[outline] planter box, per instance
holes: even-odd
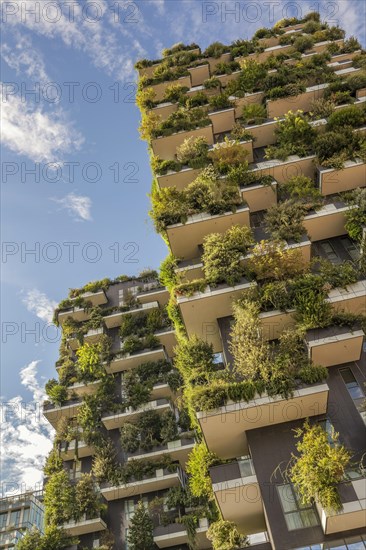
[[[196,257],[200,254],[199,247],[202,243],[205,236],[216,231],[222,233],[234,225],[237,224],[250,227],[249,208],[245,206],[240,206],[234,213],[230,211],[223,214],[213,215],[203,213],[190,216],[185,224],[179,223],[168,226],[166,230],[169,243],[173,254],[177,257],[183,259],[191,259]]]
[[[277,204],[277,182],[274,181],[271,185],[253,185],[241,187],[240,191],[243,199],[248,205],[249,209],[251,213],[263,210],[267,210],[271,206]]]
[[[258,125],[254,125],[244,126],[252,134],[254,139],[253,145],[254,149],[266,146],[275,144],[276,140],[275,131],[279,122],[275,120],[270,120]]]
[[[232,96],[230,99],[235,99],[235,119],[242,117],[242,111],[244,106],[255,104],[261,104],[265,94],[263,91],[252,93],[248,93],[243,97],[236,97]]]
[[[315,168],[314,161],[316,157],[313,155],[307,157],[301,158],[295,155],[289,157],[286,161],[274,160],[265,161],[255,164],[252,168],[253,172],[257,172],[261,175],[271,175],[276,182],[283,183],[294,176],[301,175],[314,179],[315,175]]]
[[[165,91],[169,86],[175,85],[179,85],[183,87],[191,88],[191,76],[187,75],[172,81],[167,81],[156,84],[148,87],[153,89],[156,95],[155,98],[156,101],[162,101],[164,97]]]
[[[296,96],[292,96],[273,100],[267,100],[267,108],[268,118],[280,117],[284,115],[289,111],[301,110],[305,112],[310,111],[311,103],[315,100],[323,97],[324,91],[328,86],[328,84],[321,84],[315,86],[309,87],[302,93]]]
[[[154,154],[165,160],[174,160],[177,147],[183,143],[185,139],[191,137],[195,138],[200,136],[204,137],[209,145],[214,144],[213,128],[212,124],[204,127],[188,131],[182,131],[171,135],[154,138],[151,143],[152,150]]]
[[[344,227],[346,222],[345,213],[351,208],[342,202],[326,204],[325,206],[315,213],[308,214],[305,216],[303,224],[312,242],[331,238],[346,234],[346,232]]]
[[[330,327],[323,329],[316,329],[308,331],[305,340],[308,350],[309,357],[315,364],[319,364],[326,367],[357,361],[360,359],[364,337],[364,332],[360,330],[351,331],[348,327]]]
[[[210,113],[208,115],[211,120],[213,128],[213,134],[219,134],[223,133],[228,132],[232,129],[235,123],[235,112],[234,108],[229,108],[227,109],[221,110]]]
[[[335,311],[343,311],[356,314],[366,314],[366,280],[362,280],[358,282],[348,286],[344,289],[340,288],[334,289],[329,292],[328,299],[329,302]]]
[[[195,67],[189,68],[188,68],[191,78],[191,86],[193,87],[197,86],[202,85],[204,81],[210,78],[210,69],[209,64],[206,63]]]
[[[258,396],[249,402],[230,402],[224,406],[208,412],[198,412],[197,416],[207,445],[210,451],[217,453],[220,458],[227,459],[236,456],[242,456],[248,454],[248,449],[245,431],[272,425],[298,420],[326,413],[327,409],[329,388],[326,383],[303,387],[296,390],[291,398],[285,399],[280,396],[274,399],[266,395]]]
[[[160,104],[152,109],[149,110],[149,113],[154,113],[154,114],[159,116],[161,121],[165,121],[170,115],[178,110],[178,103],[165,102]]]
[[[325,196],[343,192],[366,186],[366,166],[364,162],[360,160],[356,161],[347,161],[344,166],[343,170],[338,171],[334,169],[329,169],[321,167],[318,168],[318,179],[320,192]]]

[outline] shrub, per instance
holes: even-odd
[[[251,133],[247,130],[238,122],[236,122],[233,126],[230,133],[230,138],[236,141],[248,141],[253,139],[253,137]]]
[[[174,270],[178,267],[177,259],[172,255],[174,254],[170,254],[161,262],[159,273],[159,277],[161,284],[165,286],[170,292],[177,283],[177,277]]]
[[[211,524],[207,533],[207,538],[212,542],[213,550],[235,550],[247,545],[248,541],[247,537],[239,533],[234,522],[224,520],[220,520]]]
[[[278,188],[278,196],[281,201],[294,200],[297,204],[300,202],[306,210],[312,209],[321,204],[322,200],[321,194],[312,179],[302,175],[298,176],[294,176],[285,182],[281,183]]]
[[[277,139],[277,148],[282,149],[285,155],[285,156],[294,155],[304,156],[310,152],[313,146],[313,142],[316,134],[314,130],[310,125],[308,117],[304,115],[302,111],[293,112],[289,111],[285,116],[284,120],[278,121],[277,127],[275,131]],[[277,152],[269,147],[266,151],[266,156],[271,156],[267,154],[269,152],[272,154]]]
[[[180,101],[181,105],[182,105],[187,109],[191,109],[207,105],[208,101],[206,94],[201,91],[194,94],[187,96],[183,96]]]
[[[247,269],[259,280],[271,279],[274,280],[284,280],[292,277],[304,272],[305,267],[301,252],[300,250],[287,248],[284,243],[271,241],[262,241],[253,248],[251,256],[247,261]]]
[[[212,57],[216,59],[218,58],[224,53],[228,51],[228,47],[223,44],[217,41],[210,44],[202,54],[206,57]]]
[[[191,493],[195,497],[203,497],[212,498],[212,486],[211,479],[209,475],[209,469],[218,459],[216,455],[208,450],[205,443],[201,442],[195,446],[189,455],[187,464],[186,465],[186,470],[189,475],[189,485]]]
[[[229,108],[233,106],[233,102],[229,99],[228,95],[224,93],[223,93],[221,94],[220,94],[209,97],[209,102],[210,110],[214,110],[215,111]]]
[[[100,512],[100,503],[99,503],[93,478],[91,474],[83,474],[75,487],[75,507],[73,511],[73,516],[76,520],[80,520],[85,516],[89,519],[99,516]]]
[[[214,89],[219,88],[221,87],[221,83],[219,79],[215,77],[210,77],[212,78],[206,79],[203,83],[203,85],[205,89]]]
[[[351,36],[346,40],[345,39],[344,44],[342,50],[343,53],[352,53],[355,51],[363,49],[360,43],[356,37],[352,36]]]
[[[295,49],[296,50],[302,53],[312,48],[314,44],[314,38],[310,36],[306,36],[302,35],[302,36],[297,37],[294,42],[293,45]]]
[[[96,380],[102,376],[105,372],[102,363],[102,356],[106,351],[102,343],[93,344],[85,343],[76,351],[77,359],[77,366],[83,380],[89,381],[92,380]]]
[[[140,441],[139,437],[140,433],[139,428],[134,424],[129,423],[125,423],[120,430],[120,440],[122,448],[127,452],[132,453],[138,450],[140,445]]]
[[[197,292],[204,292],[207,286],[207,281],[203,277],[199,279],[195,279],[191,281],[178,284],[175,288],[176,295],[193,296]]]
[[[211,345],[199,339],[195,336],[189,339],[185,338],[180,340],[178,345],[175,349],[175,364],[185,380],[189,380],[201,378],[207,381],[211,373],[215,372],[216,367],[213,361],[213,349]]]
[[[155,107],[156,103],[155,98],[156,100],[156,92],[152,89],[154,88],[146,88],[142,89],[138,89],[137,93],[136,94],[136,103],[142,112],[143,111],[147,109],[151,109]]]
[[[244,300],[240,303],[234,303],[233,312],[235,321],[232,327],[230,346],[230,350],[234,359],[234,371],[246,380],[255,380],[260,379],[266,381],[269,379],[270,370],[269,347],[268,342],[264,339],[259,318],[259,305],[249,300]]]
[[[333,432],[331,436],[331,442],[329,442],[329,435],[318,423],[311,427],[307,420],[302,428],[295,430],[296,438],[301,439],[296,445],[299,456],[293,455],[293,464],[290,471],[290,478],[300,495],[304,504],[311,504],[316,501],[327,511],[333,511],[338,512],[343,508],[338,491],[337,486],[343,479],[350,460],[350,453],[344,446],[339,444],[338,434]]]
[[[171,85],[166,87],[163,100],[167,102],[170,102],[175,103],[181,99],[185,94],[188,90],[189,89],[178,84],[173,84]]]
[[[57,472],[52,475],[45,486],[44,495],[44,502],[46,510],[45,520],[47,525],[61,525],[67,522],[71,517],[74,511],[75,497],[74,489],[71,485],[67,474],[65,470],[61,470],[60,472]]]
[[[181,108],[174,112],[164,121],[159,124],[154,124],[151,133],[150,132],[151,137],[156,138],[160,136],[169,136],[180,131],[187,131],[206,126],[212,123],[203,107],[193,107],[192,109],[188,110]]]
[[[265,216],[265,224],[272,237],[276,240],[283,240],[300,242],[305,232],[303,224],[304,216],[304,207],[295,200],[291,199],[270,207]]]
[[[309,20],[303,27],[302,32],[306,34],[313,34],[317,31],[321,30],[321,24],[318,22],[313,20]]]
[[[212,161],[215,169],[217,169],[220,174],[227,174],[229,170],[240,165],[248,166],[247,157],[249,152],[243,148],[238,142],[226,139],[223,143],[217,144],[214,147],[208,154],[208,156]]]
[[[251,125],[252,124],[262,124],[266,120],[267,116],[266,109],[264,105],[260,104],[252,103],[254,104],[247,105],[243,107],[242,116],[243,121],[247,124]]]
[[[366,188],[358,188],[350,193],[347,198],[347,202],[352,208],[345,212],[346,220],[345,228],[348,233],[350,238],[360,243],[362,242],[363,228],[366,224]]]
[[[243,275],[244,270],[240,263],[241,257],[246,254],[248,248],[253,242],[252,231],[246,227],[241,227],[237,225],[232,227],[223,234],[217,233],[212,233],[204,238],[202,260],[204,265],[203,269],[206,280],[209,284],[215,284],[224,282],[232,286],[239,281]]]
[[[68,392],[66,387],[58,383],[55,379],[50,379],[46,384],[45,389],[48,396],[50,400],[54,405],[58,406],[62,406],[67,400],[68,396]]]
[[[201,136],[195,137],[197,138],[191,137],[185,139],[183,143],[178,147],[176,155],[179,162],[187,165],[192,167],[198,167],[203,164],[207,162],[208,144],[205,138]]]
[[[322,366],[318,365],[310,365],[305,366],[300,369],[297,375],[301,380],[303,382],[307,384],[313,384],[321,382],[328,377],[328,371],[327,367]]]
[[[299,83],[291,83],[283,86],[277,86],[267,91],[266,95],[267,99],[273,100],[286,97],[296,96],[306,91],[306,85]]]
[[[250,59],[246,59],[241,62],[241,72],[236,82],[236,89],[246,93],[252,93],[259,90],[263,89],[263,83],[266,76],[267,72],[266,68],[263,63],[256,62],[255,60]]]
[[[98,483],[107,481],[111,482],[113,479],[116,471],[117,459],[116,451],[114,445],[111,440],[103,441],[103,445],[98,446],[93,457],[92,466],[92,473]],[[126,423],[124,427],[127,425]]]
[[[153,524],[148,512],[145,507],[142,501],[139,501],[132,519],[131,519],[128,536],[128,542],[130,550],[150,550],[154,547],[153,528]]]
[[[344,127],[348,126],[352,128],[357,128],[363,125],[366,121],[366,110],[362,110],[353,105],[351,105],[340,110],[333,112],[328,119],[327,130],[334,131],[340,130],[342,131]]]
[[[152,194],[152,204],[153,208],[150,214],[153,218],[156,230],[161,233],[168,225],[185,221],[188,214],[188,207],[186,195],[184,192],[178,190],[174,187],[160,188],[157,192]]]
[[[327,118],[334,112],[336,104],[331,98],[328,99],[322,98],[311,101],[310,110],[311,116],[316,119]]]
[[[46,460],[46,462],[43,471],[45,476],[49,477],[50,476],[55,473],[62,471],[63,467],[63,461],[58,450],[54,449],[52,449],[49,454]]]
[[[35,528],[31,530],[26,531],[22,537],[17,543],[17,550],[64,550],[67,548],[72,546],[77,543],[77,539],[74,538],[67,535],[65,531],[54,525],[50,525],[46,527],[43,536],[39,530]]]
[[[331,323],[331,305],[327,302],[325,292],[323,288],[311,287],[303,286],[300,280],[296,289],[294,299],[294,308],[295,306],[298,321],[301,326],[306,329],[326,327]]]

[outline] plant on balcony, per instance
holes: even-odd
[[[141,111],[145,111],[147,109],[151,109],[155,107],[157,102],[156,101],[156,93],[154,89],[150,87],[146,88],[138,88],[136,95],[136,103],[141,110]]]
[[[227,93],[221,93],[221,94],[210,96],[208,99],[209,107],[209,111],[217,111],[230,108],[233,107],[233,103],[229,98],[229,97]]]
[[[302,53],[306,52],[307,50],[311,50],[315,42],[313,37],[309,36],[305,36],[303,35],[298,37],[294,40],[293,47],[294,47],[296,51],[298,51]]]
[[[73,518],[77,521],[83,520],[84,518],[89,519],[99,517],[102,508],[98,496],[93,478],[91,474],[83,474],[75,487],[75,506],[73,512]]]
[[[206,140],[203,136],[194,137],[192,136],[184,140],[184,141],[177,149],[177,154],[176,152],[177,159],[181,164],[186,165],[192,168],[200,168],[207,164],[208,145]]]
[[[212,542],[213,550],[236,550],[249,545],[248,537],[240,534],[235,523],[230,521],[223,520],[219,520],[211,524],[207,533],[207,538]]]
[[[68,476],[65,470],[61,470],[61,471],[54,473],[48,480],[44,490],[44,502],[46,511],[45,520],[47,525],[61,525],[67,522],[72,516],[74,510],[75,494],[74,489],[70,483]]]
[[[63,461],[58,450],[54,448],[53,448],[48,455],[46,459],[45,465],[43,469],[44,473],[44,475],[48,477],[54,474],[55,473],[62,471],[63,467]]]
[[[220,233],[211,233],[204,238],[202,260],[204,265],[203,269],[207,283],[213,285],[220,283],[227,283],[231,286],[240,281],[244,273],[244,269],[241,263],[241,258],[247,253],[248,249],[254,242],[252,233],[249,227],[243,226],[235,225],[222,234]]]
[[[153,523],[148,512],[145,507],[142,501],[139,501],[132,519],[131,519],[128,536],[128,542],[130,550],[150,550],[154,547],[153,528]]]
[[[217,63],[212,73],[214,76],[223,75],[230,75],[235,71],[237,71],[240,67],[239,63],[238,63],[234,61],[229,61],[231,62],[221,62]]]
[[[151,136],[152,138],[165,137],[181,131],[188,131],[207,126],[211,124],[211,122],[205,110],[200,107],[195,107],[187,111],[186,109],[180,108],[169,116],[165,121],[161,122],[159,126],[152,130]]]
[[[358,188],[347,194],[346,199],[351,208],[345,213],[346,219],[345,228],[351,239],[361,243],[363,234],[363,229],[366,225],[366,192],[365,188]]]
[[[165,49],[162,50],[162,56],[165,58],[171,55],[176,54],[179,52],[181,52],[193,50],[199,48],[199,47],[196,43],[186,44],[180,42],[176,44],[175,44],[169,48]]]
[[[209,376],[217,370],[217,368],[213,361],[213,349],[211,345],[195,336],[193,336],[189,339],[183,339],[179,341],[179,345],[175,349],[175,365],[178,369],[187,383],[202,383],[209,380]]]
[[[172,171],[177,172],[182,169],[182,165],[178,162],[174,160],[166,160],[162,159],[158,156],[152,155],[151,160],[151,167],[155,175],[164,175],[168,173],[168,171]]]
[[[310,107],[310,113],[311,117],[315,120],[327,118],[334,112],[336,106],[335,102],[331,99],[320,98],[312,101]]]
[[[18,542],[16,546],[18,550],[64,550],[78,543],[77,538],[68,536],[64,530],[54,525],[50,525],[45,528],[45,533],[42,535],[40,531],[36,528],[26,531]]]
[[[244,59],[241,63],[241,71],[238,77],[235,81],[228,83],[227,92],[238,97],[242,96],[246,93],[253,93],[263,89],[263,83],[267,73],[266,67],[263,64],[251,59]]]
[[[194,108],[203,107],[203,105],[206,109],[208,102],[208,98],[206,94],[202,91],[200,91],[193,94],[183,96],[179,102],[182,107],[184,107],[189,110]]]
[[[311,210],[321,205],[323,201],[322,195],[312,179],[302,175],[294,176],[288,180],[279,184],[278,189],[278,198],[281,202],[290,200],[296,201],[296,205],[300,203],[306,211]]]
[[[302,204],[299,204],[298,200],[289,199],[268,208],[265,218],[265,224],[273,239],[300,242],[306,232],[303,223],[305,210]]]
[[[195,445],[189,456],[186,466],[186,470],[189,475],[189,487],[191,492],[194,497],[205,497],[211,499],[212,497],[212,484],[209,472],[210,467],[221,462],[216,455],[208,450],[206,445],[203,441]]]
[[[111,440],[105,440],[102,445],[98,446],[95,453],[93,457],[92,466],[92,473],[94,477],[98,483],[109,480],[112,481],[116,473],[117,458],[116,451],[115,447]]]
[[[253,136],[250,131],[247,130],[240,122],[236,122],[233,126],[230,132],[230,139],[235,141],[242,142],[253,140],[254,140]]]
[[[159,126],[161,122],[161,117],[157,113],[149,111],[147,112],[142,111],[142,115],[140,124],[139,128],[139,132],[141,139],[145,140],[150,141],[153,136],[158,130]]]
[[[217,143],[208,154],[208,158],[210,158],[215,169],[221,174],[227,174],[230,170],[243,164],[248,167],[247,156],[248,158],[248,151],[241,146],[238,142],[225,138],[225,141],[221,143]]]
[[[267,118],[267,114],[265,106],[261,104],[253,103],[254,104],[244,105],[242,112],[242,118],[243,122],[249,125],[255,125],[262,124]]]
[[[292,291],[294,294],[293,303],[296,310],[296,314],[299,325],[305,329],[317,328],[321,328],[329,325],[331,320],[331,306],[327,300],[327,288],[324,284],[321,278],[311,274],[307,274],[292,283]]]
[[[233,326],[231,334],[230,349],[234,359],[234,371],[243,378],[247,380],[255,380],[260,379],[265,381],[269,381],[271,366],[269,352],[269,345],[263,335],[259,316],[260,310],[258,304],[248,300],[244,300],[240,303],[234,303],[233,307],[233,311],[235,322]]]
[[[358,128],[362,126],[366,123],[366,111],[356,107],[355,105],[351,105],[340,110],[333,112],[329,117],[327,126],[327,130],[333,131],[337,131],[342,130],[346,127],[354,128]]]
[[[220,80],[216,77],[212,77],[210,78],[205,80],[203,83],[204,88],[209,90],[212,89],[220,89],[221,85],[221,84]]]
[[[291,155],[305,156],[310,153],[313,145],[313,141],[315,137],[315,131],[310,125],[308,117],[301,111],[294,112],[289,111],[285,116],[284,120],[279,120],[275,131],[277,139],[276,146],[271,146],[266,148],[266,158],[277,158],[284,160]]]
[[[239,186],[240,187],[244,187],[254,185],[271,185],[274,181],[272,176],[268,175],[262,175],[256,172],[250,171],[247,164],[242,164],[235,167],[231,167],[227,175],[227,180],[230,184]]]
[[[295,486],[301,497],[304,504],[319,503],[324,510],[338,512],[342,510],[342,504],[337,486],[344,478],[351,456],[349,451],[339,443],[339,435],[333,431],[329,442],[329,434],[318,424],[311,426],[307,420],[302,428],[295,429],[295,435],[299,440],[296,445],[299,455],[292,455],[292,462],[289,473],[290,480]]]
[[[188,87],[184,87],[178,84],[172,84],[165,89],[163,100],[167,102],[177,103],[186,93],[189,89]]]
[[[61,406],[68,400],[68,395],[67,388],[58,383],[56,379],[51,379],[46,383],[45,388],[46,392],[51,402],[56,406]]]
[[[247,271],[251,274],[259,281],[268,280],[275,280],[279,281],[288,279],[304,272],[306,267],[300,249],[295,249],[287,248],[283,242],[270,241],[262,241],[253,247],[251,255],[247,260]]]
[[[353,262],[349,261],[345,261],[339,265],[335,265],[330,261],[323,258],[314,258],[313,263],[314,268],[323,280],[325,286],[329,286],[331,288],[338,288],[336,287],[344,288],[347,286],[357,282],[358,278],[358,272]]]
[[[106,346],[101,342],[94,344],[85,343],[76,351],[77,359],[77,367],[82,380],[86,382],[96,380],[102,376],[105,372],[102,363],[102,357],[105,353]]]
[[[70,289],[69,294],[69,298],[74,298],[82,294],[89,292],[94,293],[102,290],[106,291],[109,287],[112,282],[110,278],[103,278],[105,279],[90,282],[80,288],[74,289]]]
[[[212,57],[216,59],[220,57],[222,54],[227,52],[229,48],[220,42],[216,41],[211,44],[207,47],[203,53],[204,57]]]

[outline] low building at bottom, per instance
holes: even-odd
[[[0,549],[5,550],[16,548],[18,541],[22,539],[27,531],[37,528],[43,533],[44,527],[44,508],[42,500],[42,492],[38,492],[29,492],[5,497],[0,500]]]

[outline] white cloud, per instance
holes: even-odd
[[[66,209],[69,214],[74,217],[76,221],[92,221],[91,210],[92,202],[90,198],[86,196],[77,195],[72,192],[61,199],[55,198],[50,199],[52,200],[60,205],[62,209]]]
[[[30,37],[21,36],[16,32],[17,41],[13,49],[9,44],[3,42],[0,46],[1,55],[10,68],[14,69],[17,75],[24,73],[26,75],[35,82],[44,83],[49,82],[50,80],[46,72],[44,60],[40,52],[33,47]]]
[[[44,396],[44,391],[37,380],[37,368],[40,361],[34,360],[20,370],[20,376],[21,382],[32,395],[32,400],[26,403],[19,395],[2,404],[1,413],[1,420],[2,424],[0,446],[2,477],[2,488],[4,492],[23,491],[27,489],[41,489],[42,471],[45,459],[52,447],[52,442],[54,431],[50,424],[46,421],[41,412],[42,403]]]
[[[57,307],[57,302],[51,300],[43,293],[37,289],[33,289],[28,291],[23,299],[23,302],[31,313],[33,313],[44,322],[49,323],[52,321],[53,314],[53,310]]]
[[[2,107],[2,138],[4,145],[16,153],[26,156],[36,162],[60,162],[63,158],[64,154],[72,150],[78,150],[83,142],[82,136],[75,130],[71,124],[64,120],[64,114],[60,111],[50,114],[45,113],[40,106],[36,106],[22,101],[20,97],[10,95],[6,96],[5,87],[1,95]]]

